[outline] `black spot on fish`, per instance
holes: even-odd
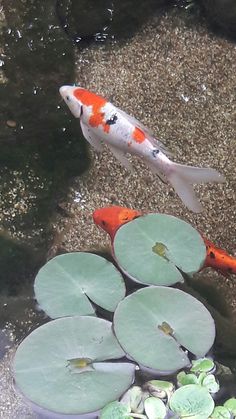
[[[102,222],[101,222],[103,226],[106,226],[106,223],[103,219]]]
[[[83,115],[83,106],[81,106],[80,117]],[[79,104],[79,106],[80,106],[80,105]]]
[[[106,119],[106,124],[109,125],[113,125],[117,122],[118,118],[116,114],[112,115],[107,121]]]
[[[210,258],[215,259],[215,255],[211,250],[210,254]]]
[[[159,149],[154,149],[152,152],[153,157],[156,158],[157,154],[158,155],[160,151]]]

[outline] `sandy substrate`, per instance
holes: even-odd
[[[99,248],[108,245],[107,236],[93,225],[91,214],[95,208],[112,204],[129,206],[137,209],[163,212],[179,216],[189,221],[213,240],[231,252],[236,254],[235,215],[236,208],[235,149],[235,127],[236,115],[235,96],[236,46],[228,41],[208,33],[206,28],[172,13],[165,14],[162,18],[154,18],[130,40],[123,44],[94,46],[77,53],[76,70],[76,83],[105,96],[122,109],[133,115],[154,131],[157,137],[162,139],[173,152],[175,161],[201,166],[214,167],[226,176],[227,182],[223,185],[206,185],[195,188],[205,208],[203,214],[195,215],[186,209],[170,187],[164,185],[137,159],[132,159],[135,169],[135,174],[131,174],[117,162],[107,149],[99,156],[92,152],[94,157],[92,166],[82,178],[74,179],[67,201],[61,204],[68,213],[68,217],[61,218],[55,225],[56,238],[50,254],[60,251],[70,251]],[[9,376],[9,355],[2,361],[0,388],[1,397],[0,408],[0,417],[5,419],[22,418],[33,418],[15,397]],[[201,275],[195,280],[213,286],[219,295],[223,294],[231,308],[231,314],[236,308],[236,289],[234,281],[226,279],[219,275]]]

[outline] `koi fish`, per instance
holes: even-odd
[[[195,212],[201,212],[203,209],[195,194],[191,184],[213,182],[224,182],[224,176],[220,174],[217,170],[210,168],[201,168],[183,165],[171,161],[168,156],[170,154],[162,143],[156,139],[151,130],[150,130],[137,120],[115,106],[104,98],[83,88],[70,86],[62,86],[59,90],[62,97],[74,116],[80,119],[80,125],[84,136],[93,148],[99,152],[102,151],[103,145],[106,144],[119,162],[129,170],[134,170],[126,155],[127,153],[135,155],[142,158],[153,173],[157,174],[160,179],[165,183],[170,183],[184,203],[189,209]]]
[[[139,211],[123,207],[117,206],[107,207],[98,209],[93,212],[93,219],[95,224],[100,227],[106,232],[110,235],[111,241],[113,242],[116,232],[121,226],[130,221],[140,216],[144,215],[144,213]],[[221,272],[223,275],[227,276],[231,274],[236,274],[236,258],[230,255],[225,251],[214,245],[213,243],[203,236],[202,237],[205,244],[207,253],[203,268],[202,269],[209,267]]]

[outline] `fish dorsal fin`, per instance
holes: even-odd
[[[151,143],[154,147],[156,147],[164,153],[170,156],[172,155],[172,154],[164,144],[159,140],[155,138],[153,131],[144,125],[138,120],[135,117],[131,116],[124,111],[118,108],[116,108],[118,114],[122,115],[125,118],[132,124],[143,131],[146,137]]]

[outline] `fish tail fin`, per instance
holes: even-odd
[[[220,174],[217,170],[210,168],[201,168],[183,165],[172,162],[171,170],[167,177],[168,180],[174,188],[176,192],[187,207],[194,212],[200,212],[204,209],[201,204],[198,200],[193,189],[192,184],[206,183],[211,182],[219,182],[221,183],[225,181],[224,176]]]

